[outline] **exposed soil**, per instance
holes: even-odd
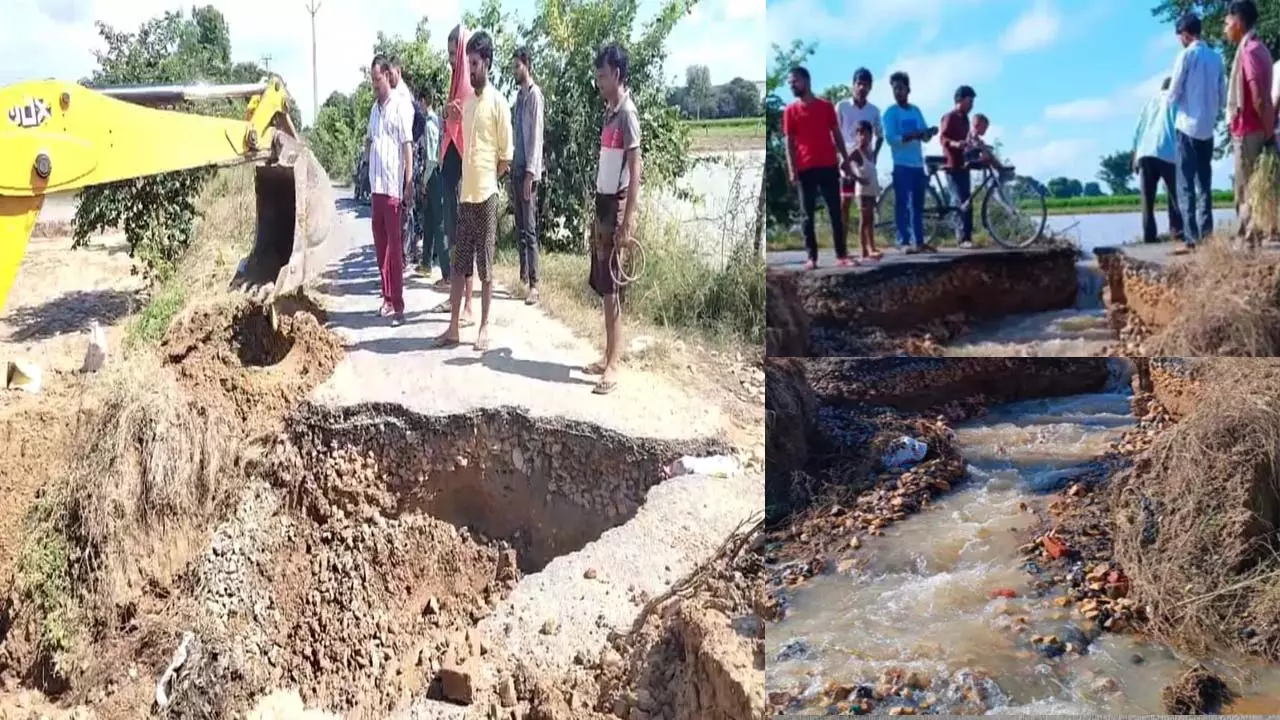
[[[341,356],[341,347],[306,310],[286,308],[275,331],[246,305],[223,306],[198,311],[190,320],[176,325],[163,344],[169,352],[156,370],[135,369],[144,359],[105,373],[103,382],[84,380],[66,418],[68,431],[44,444],[48,456],[31,458],[28,463],[67,468],[74,488],[75,467],[90,458],[107,469],[97,482],[58,494],[82,503],[98,491],[106,501],[126,487],[158,497],[148,484],[169,476],[202,483],[207,468],[233,473],[239,462],[219,466],[196,437],[175,437],[160,413],[135,419],[154,428],[118,426],[118,420],[103,421],[134,393],[140,398],[165,384],[166,376],[146,380],[146,372],[172,373],[178,380],[171,406],[198,407],[192,421],[212,432],[227,433],[228,446],[234,447],[254,429],[278,427],[285,413],[330,372]],[[19,595],[9,611],[12,622],[0,629],[0,675],[11,686],[17,678],[70,703],[92,703],[101,716],[138,716],[150,705],[155,679],[164,668],[182,630],[200,623],[201,609],[191,601],[190,578],[182,571],[198,553],[223,508],[214,502],[178,522],[138,528],[135,562],[141,566],[145,554],[160,551],[147,566],[174,568],[174,573],[145,573],[146,582],[127,595],[95,592],[128,604],[104,611],[118,614],[119,624],[92,620],[93,642],[51,675],[32,635],[38,620]],[[109,567],[95,569],[91,559],[72,568],[74,573],[91,573],[95,588],[113,576]],[[179,496],[194,491],[170,486],[162,493]],[[194,472],[173,474],[173,467],[190,467]],[[88,608],[97,597],[80,599]],[[122,433],[119,443],[110,437],[111,432]],[[130,392],[129,382],[144,383]],[[45,483],[58,479],[45,474]],[[44,412],[55,411],[46,402]]]

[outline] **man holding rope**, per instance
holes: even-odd
[[[606,110],[601,139],[596,187],[596,207],[589,284],[603,300],[606,340],[604,359],[589,366],[584,371],[601,377],[592,393],[604,396],[616,388],[622,349],[621,293],[622,263],[619,254],[630,249],[640,188],[642,163],[640,147],[641,133],[638,112],[627,89],[629,62],[628,52],[616,43],[610,43],[599,51],[594,61],[597,86],[606,102]]]

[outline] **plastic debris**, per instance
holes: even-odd
[[[928,454],[928,447],[926,443],[908,436],[903,436],[889,444],[882,458],[883,465],[887,468],[905,468],[922,460]]]
[[[696,457],[684,456],[673,463],[668,470],[669,477],[676,477],[684,475],[697,475],[713,477],[730,477],[738,475],[742,472],[741,464],[737,458],[730,456],[719,455],[706,457]]]

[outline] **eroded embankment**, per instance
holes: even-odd
[[[766,364],[767,478],[767,506],[772,520],[806,508],[814,498],[814,488],[833,484],[853,491],[865,487],[865,473],[875,464],[886,443],[912,428],[937,435],[923,426],[941,414],[954,421],[981,411],[986,405],[1034,397],[1050,397],[1098,390],[1110,380],[1113,367],[1103,358],[852,358],[768,359]]]
[[[911,343],[911,336],[927,334],[937,341],[945,341],[968,321],[1071,308],[1077,295],[1076,248],[1056,247],[1018,251],[978,251],[921,256],[852,271],[822,270],[800,274],[771,271],[768,278],[770,289],[767,325],[775,334],[773,345],[778,348],[807,349],[812,356],[864,356],[890,354]]]
[[[674,459],[727,452],[719,440],[662,441],[635,439],[580,422],[535,418],[508,408],[431,418],[386,404],[335,409],[306,404],[292,418],[289,429],[251,468],[252,483],[235,520],[222,527],[196,572],[201,601],[211,614],[215,650],[193,666],[174,706],[190,717],[207,707],[240,709],[273,687],[297,687],[306,704],[367,718],[403,709],[420,697],[465,705],[490,714],[522,709],[562,719],[635,706],[655,717],[747,717],[731,709],[762,703],[735,655],[745,644],[746,670],[757,669],[750,641],[732,632],[730,618],[744,613],[738,594],[752,607],[750,582],[736,576],[752,543],[740,543],[695,576],[727,574],[709,592],[701,581],[688,584],[716,602],[686,602],[600,653],[566,660],[589,669],[586,683],[553,675],[533,657],[509,652],[482,622],[496,611],[526,573],[538,572],[554,559],[575,552],[635,516],[649,489],[666,479]],[[576,632],[547,620],[539,631],[520,632],[526,638]],[[714,677],[717,693],[703,696],[683,686]],[[661,671],[645,662],[674,653],[679,651]],[[658,693],[650,679],[654,675],[676,683]]]
[[[1145,356],[1206,357],[1214,356],[1263,357],[1280,355],[1280,253],[1228,247],[1227,242],[1214,242],[1187,258],[1172,258],[1157,254],[1165,248],[1142,246],[1131,248],[1100,248],[1094,251],[1106,280],[1104,299],[1112,328],[1116,331],[1129,354]]]

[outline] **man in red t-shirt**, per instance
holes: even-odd
[[[786,140],[788,177],[791,184],[799,182],[801,202],[805,217],[803,227],[808,257],[805,267],[810,270],[817,266],[818,250],[814,226],[817,198],[821,195],[831,221],[838,266],[850,266],[857,263],[848,257],[844,223],[840,213],[840,165],[848,166],[848,156],[839,127],[834,105],[812,94],[810,86],[810,75],[806,68],[797,66],[790,71],[789,84],[797,100],[786,107],[783,114],[782,130]]]
[[[971,193],[971,176],[965,159],[969,143],[970,129],[969,114],[972,109],[976,94],[972,87],[963,84],[954,93],[954,108],[942,117],[940,125],[940,139],[944,160],[944,168],[953,205],[964,208],[961,213],[962,220],[958,239],[960,248],[972,248],[973,218],[972,204],[968,204]]]
[[[1251,209],[1247,201],[1247,190],[1250,178],[1263,148],[1274,144],[1276,113],[1270,96],[1273,67],[1269,50],[1254,32],[1258,12],[1255,3],[1249,0],[1236,0],[1229,5],[1225,22],[1227,39],[1238,46],[1227,90],[1227,115],[1235,159],[1234,187],[1239,224],[1237,233],[1253,242],[1258,239],[1252,224]]]

